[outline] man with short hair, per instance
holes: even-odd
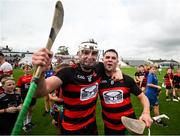
[[[119,81],[115,81],[111,80],[112,73],[114,72],[118,64],[118,54],[114,49],[110,49],[104,52],[103,61],[105,69],[105,73],[101,80],[99,87],[99,92],[101,100],[102,110],[102,115],[104,123],[104,129],[105,135],[125,135],[126,128],[125,127],[122,123],[121,121],[121,117],[124,116],[135,118],[135,114],[131,103],[130,95],[131,93],[137,96],[143,107],[143,111],[139,119],[145,122],[147,127],[150,127],[152,120],[150,116],[149,102],[147,98],[144,94],[136,84],[133,78],[123,74],[123,79]]]

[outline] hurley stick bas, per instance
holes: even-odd
[[[35,72],[34,72],[32,80],[26,97],[23,104],[22,108],[19,114],[15,124],[12,132],[11,135],[16,135],[20,134],[21,130],[23,126],[23,122],[28,110],[29,106],[37,88],[37,84],[40,77],[42,73],[42,67],[40,66],[38,66]],[[64,11],[62,3],[59,1],[57,1],[55,7],[54,15],[52,24],[51,29],[48,40],[46,46],[47,49],[50,50],[55,40],[58,33],[62,26],[63,22],[64,15]]]
[[[142,121],[137,119],[133,119],[128,117],[122,116],[121,119],[122,122],[125,127],[130,131],[136,134],[143,134],[146,127],[145,122]],[[169,117],[167,115],[163,114],[160,115],[153,117],[152,116],[153,122],[155,122],[161,119],[169,119]],[[147,135],[150,135],[150,128],[148,128],[149,134]]]

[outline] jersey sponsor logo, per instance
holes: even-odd
[[[98,90],[98,83],[95,83],[94,85],[87,87],[81,89],[80,92],[80,100],[83,101],[96,97]]]
[[[77,78],[85,80],[85,76],[81,75],[77,75]]]
[[[88,82],[91,82],[92,80],[92,75],[88,76],[87,75]]]
[[[113,104],[122,103],[123,101],[123,91],[121,90],[109,90],[111,91],[107,91],[103,92],[104,103],[105,102],[107,104]]]
[[[102,84],[106,84],[107,82],[107,80],[101,80],[100,83]]]

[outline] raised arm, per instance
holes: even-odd
[[[44,77],[44,73],[48,68],[49,65],[51,65],[52,52],[51,52],[47,49],[45,48],[43,48],[39,50],[33,54],[32,59],[32,63],[34,67],[41,66],[42,66],[42,74],[38,82],[38,86],[35,94],[35,97],[39,97],[47,95],[49,93],[57,88],[62,84],[62,80],[55,76],[50,77],[46,79]]]

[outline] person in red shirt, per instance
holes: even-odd
[[[135,80],[138,85],[145,94],[145,92],[147,81],[147,76],[148,74],[144,66],[142,65],[141,64],[138,68],[138,70],[135,74],[135,79],[137,80]]]
[[[173,84],[173,75],[174,77],[173,72],[171,68],[168,68],[166,73],[164,77],[164,81],[166,88],[166,101],[170,101],[172,98],[172,101],[178,102],[178,99],[176,97],[175,90]]]
[[[180,101],[180,69],[179,67],[176,71],[175,75],[174,73],[173,82],[174,88],[176,92],[176,95],[179,101]]]
[[[18,91],[22,93],[21,94],[23,101],[24,101],[28,91],[32,77],[31,71],[31,67],[30,66],[26,64],[26,65],[23,66],[24,75],[19,78],[17,82]],[[34,97],[31,102],[30,107],[29,107],[26,119],[24,121],[24,125],[23,130],[26,132],[30,131],[34,126],[35,128],[35,124],[31,122],[32,118],[32,115],[33,107],[36,103],[36,99]]]

